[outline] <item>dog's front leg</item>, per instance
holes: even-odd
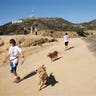
[[[39,89],[39,92],[45,84],[42,80],[41,83],[41,85]]]
[[[38,84],[39,86],[41,83],[41,79]]]

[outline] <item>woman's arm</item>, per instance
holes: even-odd
[[[9,53],[5,58],[3,62],[4,63],[6,63],[6,61],[9,57]]]

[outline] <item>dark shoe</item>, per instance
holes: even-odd
[[[20,81],[20,77],[17,77],[14,82],[15,83],[19,83]]]

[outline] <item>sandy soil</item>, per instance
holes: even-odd
[[[65,52],[64,47],[63,40],[61,39],[57,42],[48,47],[46,47],[35,53],[31,54],[31,55],[26,57],[26,60],[23,66],[19,64],[18,69],[18,73],[22,79],[23,78],[24,78],[20,83],[16,84],[13,83],[14,78],[12,74],[10,74],[9,69],[9,64],[3,67],[0,67],[0,96],[96,96],[96,56],[95,58],[89,50],[88,51],[87,44],[80,38],[72,38],[74,39],[70,39],[70,43],[69,45],[70,49],[66,51]],[[48,75],[51,75],[49,74],[53,73],[51,80],[53,77],[53,80],[47,87],[43,89],[39,92],[38,89],[39,89],[38,82],[39,82],[37,74],[34,74],[34,70],[38,68],[38,67],[43,64],[45,64]],[[51,60],[47,56],[48,53],[53,51],[55,50],[59,51],[59,58],[55,61],[51,63]],[[54,86],[51,86],[52,83],[54,83]],[[58,81],[58,83],[55,83],[55,81]]]

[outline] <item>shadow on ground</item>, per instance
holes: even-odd
[[[20,81],[20,82],[33,76],[37,74],[36,70],[34,71],[33,71],[23,77]]]
[[[64,57],[59,57],[55,59],[54,58],[53,62],[58,60]]]
[[[67,49],[68,50],[75,48],[76,47],[72,46]]]
[[[52,72],[47,79],[46,84],[45,82],[45,87],[41,88],[43,89],[51,85],[52,86],[54,86],[57,82],[58,84],[58,82]]]

